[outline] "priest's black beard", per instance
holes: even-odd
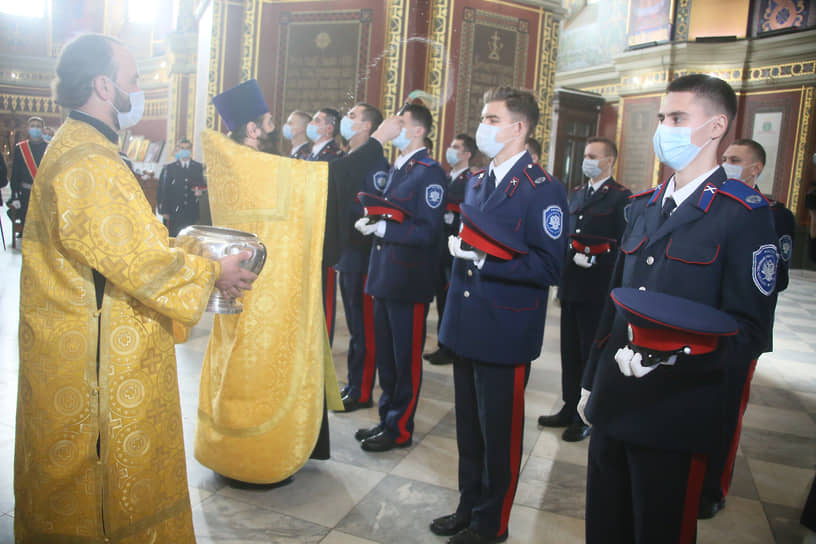
[[[279,131],[276,129],[268,133],[260,139],[260,151],[271,154],[279,155]]]

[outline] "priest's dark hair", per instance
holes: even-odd
[[[81,35],[67,43],[60,53],[56,68],[56,78],[52,83],[52,89],[55,103],[65,108],[74,109],[84,105],[91,96],[94,79],[101,75],[108,76],[115,82],[118,70],[118,66],[113,57],[113,44],[122,45],[122,42],[109,36],[91,33]]]

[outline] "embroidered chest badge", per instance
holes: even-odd
[[[560,207],[553,205],[551,205],[544,210],[543,215],[543,225],[546,233],[553,239],[557,239],[561,236],[563,228],[563,213]]]
[[[444,193],[443,188],[438,184],[433,184],[426,187],[425,199],[426,203],[430,208],[435,209],[439,207],[442,202]]]
[[[388,176],[385,171],[378,171],[373,174],[373,183],[376,189],[381,192],[385,189],[387,182]]]
[[[761,293],[767,296],[771,294],[775,288],[778,259],[778,254],[776,246],[772,244],[766,244],[759,247],[753,254],[752,277],[754,284]]]

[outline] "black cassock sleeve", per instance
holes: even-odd
[[[324,266],[331,266],[337,263],[344,249],[348,246],[352,225],[348,223],[348,217],[345,213],[349,202],[354,200],[358,192],[362,190],[366,173],[383,155],[383,147],[377,139],[370,138],[367,142],[349,154],[330,162],[328,166],[328,190],[323,258]]]

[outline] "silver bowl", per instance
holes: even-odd
[[[250,251],[252,256],[241,263],[241,267],[259,275],[266,261],[267,251],[264,245],[255,234],[238,230],[220,227],[197,225],[192,225],[181,230],[175,240],[175,247],[181,248],[186,252],[215,260],[245,251]],[[222,314],[233,314],[240,313],[243,308],[241,303],[232,298],[224,296],[218,289],[214,289],[209,299],[206,311]]]

